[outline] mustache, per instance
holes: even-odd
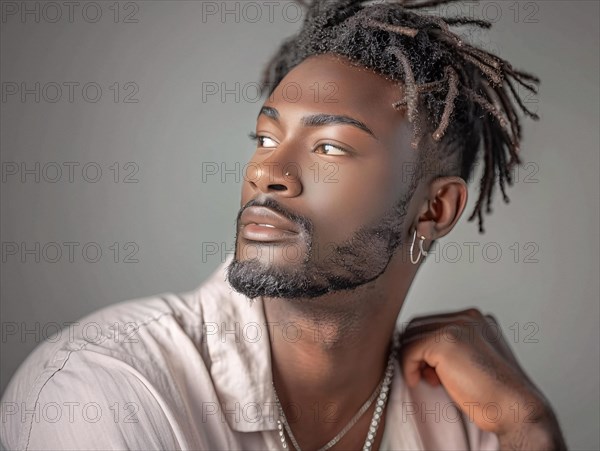
[[[313,227],[313,222],[307,217],[293,212],[284,207],[271,197],[266,197],[261,199],[259,198],[252,199],[242,207],[238,213],[236,220],[236,224],[239,226],[240,217],[245,209],[254,206],[259,206],[269,208],[280,214],[289,220],[300,226],[301,229],[310,236],[312,235]]]

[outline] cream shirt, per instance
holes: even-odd
[[[77,449],[281,450],[276,423],[278,416],[272,389],[269,332],[285,334],[286,339],[295,340],[299,331],[293,324],[267,325],[261,299],[249,305],[248,298],[234,291],[226,281],[225,271],[231,256],[199,288],[181,295],[165,294],[117,303],[90,314],[38,346],[19,367],[2,397],[1,442],[6,449]],[[386,415],[380,426],[385,428],[381,450],[467,450],[499,450],[497,435],[480,430],[461,414],[441,386],[434,388],[422,381],[413,390],[405,386],[397,362]]]

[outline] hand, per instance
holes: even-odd
[[[481,430],[497,433],[501,446],[513,449],[566,449],[555,417],[547,400],[522,369],[504,338],[497,322],[491,315],[483,315],[477,308],[458,312],[418,317],[410,321],[401,337],[400,358],[405,380],[409,387],[414,387],[421,378],[433,386],[442,384],[449,396]]]

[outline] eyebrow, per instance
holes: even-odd
[[[306,116],[301,119],[302,124],[305,126],[323,126],[333,124],[350,125],[368,133],[374,138],[378,140],[377,136],[373,132],[368,126],[361,121],[346,115],[316,114],[314,115]],[[280,115],[277,109],[270,107],[262,107],[259,113],[258,118],[262,114],[278,122],[279,122]]]

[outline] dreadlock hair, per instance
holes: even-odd
[[[521,125],[514,106],[509,96],[510,92],[523,112],[535,120],[540,118],[524,105],[516,90],[517,83],[535,94],[539,80],[536,76],[513,68],[510,63],[482,49],[469,44],[448,28],[452,26],[472,26],[490,29],[491,22],[467,17],[442,17],[415,11],[458,0],[405,0],[368,2],[355,0],[295,0],[307,9],[305,19],[299,33],[286,40],[265,67],[260,84],[272,92],[289,71],[309,56],[330,53],[346,57],[351,63],[371,70],[403,85],[401,100],[393,104],[394,108],[405,111],[413,129],[412,147],[419,150],[413,188],[429,166],[435,162],[439,167],[438,175],[458,175],[465,180],[470,180],[481,146],[485,165],[481,179],[478,200],[468,221],[478,217],[479,233],[484,233],[482,207],[486,200],[486,213],[491,213],[491,201],[497,176],[504,201],[509,202],[504,183],[512,184],[511,168],[521,162],[519,155],[521,136]]]

